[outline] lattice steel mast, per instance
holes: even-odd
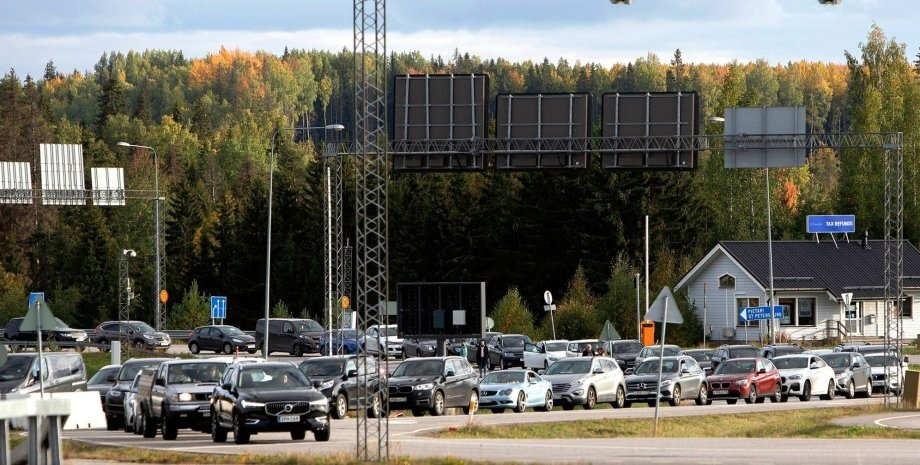
[[[902,293],[903,271],[903,153],[901,144],[885,146],[884,161],[884,192],[885,200],[884,207],[885,271],[884,275],[885,313],[885,343],[887,347],[899,347],[903,337],[903,321],[902,314],[904,298]],[[896,351],[896,357],[885,356],[885,405],[890,405],[888,388],[890,379],[900,372],[900,351]],[[903,389],[904,379],[899,379],[899,390]],[[896,394],[895,403],[900,406],[900,395]]]

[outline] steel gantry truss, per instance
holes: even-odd
[[[885,178],[884,183],[884,226],[885,258],[884,283],[885,315],[885,347],[900,347],[904,334],[902,312],[904,299],[903,288],[903,153],[901,144],[885,146],[884,169]],[[886,356],[885,377],[885,403],[888,407],[892,402],[887,388],[890,379],[895,376],[900,376],[900,349],[895,356]],[[894,395],[894,402],[900,408],[901,398],[900,393]],[[899,390],[903,390],[904,378],[899,378]]]

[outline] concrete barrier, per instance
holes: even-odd
[[[46,393],[45,399],[61,400],[63,402],[69,402],[70,411],[63,426],[63,430],[92,429],[106,429],[106,421],[98,393],[94,391]],[[13,426],[25,429],[28,425],[27,418],[15,418],[10,420]],[[40,394],[33,394],[30,398],[40,400]]]

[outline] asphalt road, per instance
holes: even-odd
[[[699,439],[579,439],[557,440],[535,439],[495,440],[437,439],[424,435],[432,431],[465,425],[469,417],[457,415],[440,417],[407,417],[389,418],[390,456],[433,457],[454,457],[477,460],[542,463],[616,463],[747,464],[776,464],[800,461],[820,465],[883,463],[887,465],[917,464],[920,456],[920,441],[886,440],[723,439]],[[251,444],[238,446],[230,443],[214,444],[209,435],[183,430],[176,441],[165,441],[160,438],[148,439],[126,433],[97,430],[67,431],[65,437],[98,444],[176,450],[198,453],[236,454],[245,453],[268,454],[353,454],[355,450],[355,419],[334,420],[331,440],[325,443],[315,442],[309,434],[305,441],[292,441],[285,433],[265,433],[253,436]],[[694,406],[690,401],[677,408],[661,407],[660,414],[662,423],[672,416],[727,414],[836,406],[857,406],[883,402],[880,397],[868,399],[822,401],[728,405],[719,401],[710,406]],[[611,409],[562,411],[474,416],[474,423],[481,425],[516,424],[526,422],[553,422],[590,419],[650,418],[650,424],[655,409],[642,407],[618,410]]]

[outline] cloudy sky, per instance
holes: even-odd
[[[604,64],[632,61],[653,52],[666,62],[679,47],[686,62],[719,63],[737,59],[743,62],[763,58],[774,64],[795,60],[844,62],[844,51],[857,52],[874,21],[890,37],[907,44],[907,53],[912,61],[920,48],[920,27],[916,26],[917,0],[844,0],[837,6],[823,6],[816,0],[634,0],[630,6],[613,5],[607,0],[389,0],[387,7],[387,51],[419,51],[425,56],[450,57],[455,49],[485,58],[502,57],[516,61],[564,58]],[[352,48],[352,0],[0,0],[0,69],[4,73],[14,68],[18,75],[42,76],[45,64],[51,59],[62,72],[91,69],[103,52],[154,49],[180,49],[189,57],[202,57],[223,47],[281,53],[285,47],[339,51]]]

